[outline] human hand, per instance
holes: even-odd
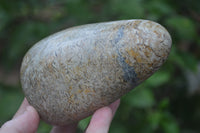
[[[31,106],[30,106],[28,102],[25,98],[21,105],[19,109],[11,120],[5,123],[0,129],[0,133],[35,133],[37,130],[40,119],[38,114],[36,110]],[[120,103],[120,100],[118,100],[108,106],[104,107],[103,107],[97,110],[93,115],[89,125],[88,126],[85,132],[88,133],[107,133],[109,129],[112,119]],[[78,124],[70,124],[72,125],[62,126],[54,126],[51,131],[51,133],[73,133],[76,131],[77,125]]]

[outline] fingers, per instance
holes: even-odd
[[[95,112],[93,116],[87,129],[86,128],[86,133],[107,133],[109,129],[110,124],[112,119],[112,112],[111,108],[107,107],[104,107],[100,109]]]
[[[113,116],[114,116],[116,111],[120,104],[120,99],[118,99],[118,100],[108,106],[111,108]]]
[[[120,103],[120,99],[119,99],[107,107],[104,107],[100,109],[95,112],[88,127],[86,131],[86,133],[107,133],[109,129],[110,124],[115,113]],[[76,131],[77,124],[70,124],[72,125],[62,126],[54,126],[51,132],[52,133],[75,133]]]
[[[29,106],[29,104],[26,98],[25,97],[20,107],[14,116],[13,119],[22,114],[25,112],[27,106]]]
[[[120,100],[117,100],[117,101],[106,107],[101,108],[96,111],[93,116],[87,129],[86,128],[86,133],[108,133],[110,125],[110,124],[115,113],[120,103]]]
[[[0,132],[1,133],[35,133],[38,127],[39,121],[39,116],[35,109],[31,106],[30,106],[24,101],[16,114],[13,118],[13,119],[7,122],[1,127]]]
[[[52,130],[51,129],[51,133],[75,133],[76,132],[77,124],[76,122],[76,124],[72,124],[65,126],[54,126]]]

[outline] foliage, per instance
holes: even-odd
[[[51,34],[60,30],[73,26],[90,23],[107,21],[125,19],[148,19],[156,21],[165,26],[171,34],[173,39],[173,45],[171,53],[168,60],[161,69],[141,85],[122,98],[122,102],[111,126],[110,132],[119,133],[137,132],[138,133],[165,132],[163,133],[194,132],[200,132],[200,128],[198,124],[200,121],[200,94],[197,90],[195,94],[189,94],[190,88],[188,84],[188,71],[193,74],[198,73],[197,68],[200,57],[199,51],[200,45],[200,40],[199,36],[200,32],[200,7],[199,9],[200,1],[196,0],[191,1],[187,0],[107,0],[62,0],[58,1],[54,0],[12,0],[12,2],[7,0],[0,0],[0,72],[4,71],[3,78],[0,74],[0,122],[1,126],[6,120],[11,119],[23,98],[18,77],[16,83],[12,84],[3,80],[14,70],[19,71],[20,64],[25,53],[34,43]],[[90,118],[82,120],[79,124],[79,128],[78,132],[82,132],[88,124]],[[41,121],[38,132],[49,132],[50,126]]]

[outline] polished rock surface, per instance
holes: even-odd
[[[24,58],[21,68],[21,82],[23,90],[27,99],[32,106],[36,108],[42,119],[48,123],[56,125],[66,125],[80,120],[92,114],[96,109],[109,104],[116,100],[149,77],[156,71],[157,71],[167,58],[170,52],[172,40],[169,34],[165,28],[154,22],[146,20],[123,20],[121,21],[117,21],[84,25],[67,29],[52,35],[35,44],[27,53]]]

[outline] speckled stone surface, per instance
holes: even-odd
[[[132,89],[153,74],[164,62],[168,57],[171,47],[171,38],[168,32],[160,25],[154,22],[146,20],[125,20],[121,21],[118,21],[85,25],[67,29],[52,35],[35,44],[27,53],[24,58],[21,68],[21,84],[26,97],[30,104],[35,107],[44,121],[56,125],[66,125],[80,120],[92,114],[97,109],[111,103]]]

